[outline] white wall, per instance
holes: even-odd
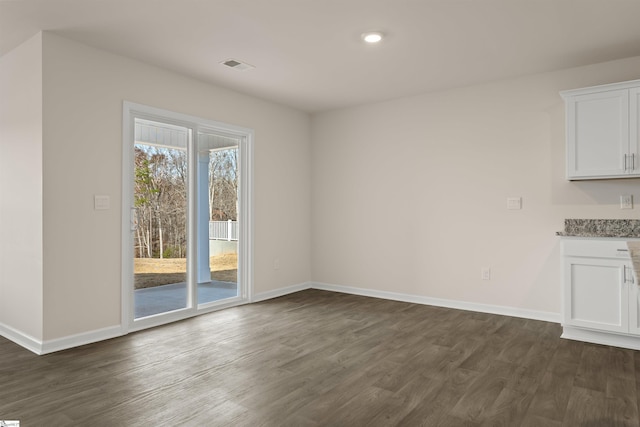
[[[628,193],[640,202],[640,181],[636,179],[593,182],[567,182],[564,178],[564,107],[559,90],[639,78],[640,57],[625,60],[429,94],[314,115],[312,121],[312,280],[321,283],[511,308],[525,312],[560,313],[561,283],[559,240],[554,233],[562,229],[564,218],[639,218],[638,209],[623,211],[619,210],[619,194]],[[523,210],[507,211],[506,198],[523,197]],[[480,281],[483,266],[491,267],[492,281]]]
[[[18,48],[0,58],[0,296],[0,329],[10,336],[15,330],[35,341],[42,339],[43,329],[42,301],[43,293],[42,196],[42,37],[37,35],[24,43]]]
[[[120,324],[121,220],[122,104],[124,100],[255,129],[254,209],[255,235],[254,290],[258,293],[306,282],[310,279],[310,120],[307,114],[200,82],[129,59],[92,48],[45,32],[43,37],[44,99],[44,339],[49,340]],[[94,194],[111,195],[111,210],[93,211]],[[281,269],[273,270],[273,257],[280,257]]]
[[[560,312],[560,265],[557,232],[566,218],[638,218],[638,210],[622,211],[617,207],[619,194],[630,193],[640,200],[638,179],[591,182],[564,181],[564,112],[559,90],[639,78],[640,57],[419,96],[315,115],[312,120],[304,113],[206,84],[44,32],[0,59],[0,319],[1,323],[44,341],[115,326],[120,323],[121,129],[123,99],[255,129],[255,293],[262,293],[313,280],[317,282],[550,313]],[[94,194],[111,195],[111,211],[93,211]],[[522,211],[506,211],[506,197],[523,196]],[[492,281],[480,281],[480,267],[491,266]],[[273,270],[274,258],[280,259],[280,270]]]

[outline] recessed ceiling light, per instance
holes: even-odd
[[[383,37],[383,34],[379,32],[367,32],[362,34],[362,38],[365,42],[375,44],[373,43],[377,43],[381,41]]]

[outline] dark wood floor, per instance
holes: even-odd
[[[563,340],[557,324],[340,294],[310,290],[261,303],[233,308],[100,343],[39,357],[0,337],[0,419],[19,419],[23,426],[315,426],[415,426],[638,426],[638,388],[640,384],[640,352]]]

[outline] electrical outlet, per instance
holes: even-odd
[[[522,198],[520,197],[508,197],[507,200],[507,209],[510,210],[518,210],[522,209]]]
[[[491,278],[491,268],[489,267],[482,267],[481,270],[481,279],[484,280],[490,280]]]
[[[621,195],[620,198],[620,209],[633,209],[633,196],[631,195]]]
[[[110,197],[107,195],[95,195],[94,198],[94,210],[109,210],[110,208]]]
[[[280,268],[280,260],[279,258],[275,258],[273,262],[273,266],[274,270],[279,270]]]

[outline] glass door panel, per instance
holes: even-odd
[[[190,133],[187,128],[147,120],[135,119],[134,170],[134,202],[137,226],[133,236],[134,272],[134,315],[135,319],[183,309],[189,307],[187,281],[187,176],[187,140]]]
[[[198,132],[198,226],[198,304],[205,304],[239,296],[238,287],[239,202],[239,138],[226,136],[212,132]]]

